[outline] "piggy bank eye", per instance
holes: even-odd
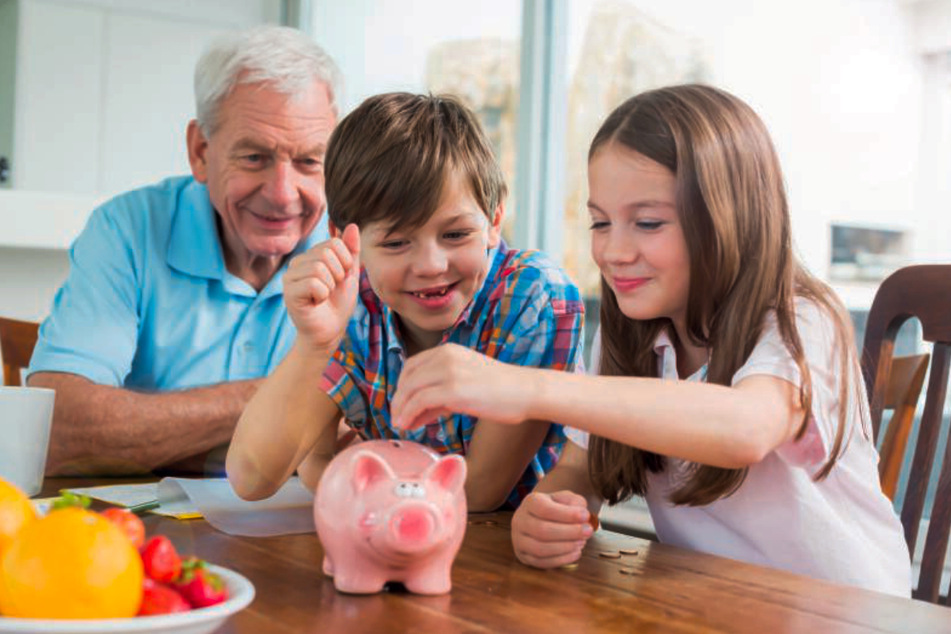
[[[399,482],[395,488],[395,495],[399,497],[425,498],[425,490],[421,484],[413,482]]]

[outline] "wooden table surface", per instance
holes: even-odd
[[[861,590],[601,530],[589,542],[577,568],[540,571],[520,564],[514,556],[509,536],[510,513],[472,515],[452,572],[453,590],[446,596],[426,597],[395,591],[366,596],[342,595],[321,572],[322,550],[315,534],[262,538],[234,537],[218,531],[203,520],[176,520],[148,514],[144,517],[148,534],[165,533],[182,553],[193,554],[243,574],[253,582],[257,594],[251,605],[231,618],[219,631],[253,634],[272,632],[440,632],[538,632],[564,634],[591,632],[841,632],[951,632],[951,608]],[[53,495],[60,488],[118,483],[114,480],[46,479],[43,495]],[[637,554],[605,559],[600,552],[636,548]]]

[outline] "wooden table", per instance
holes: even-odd
[[[361,597],[339,594],[321,571],[322,549],[315,534],[262,538],[235,537],[219,532],[203,520],[182,521],[146,514],[147,533],[165,533],[181,552],[196,555],[239,572],[253,581],[257,596],[251,605],[231,618],[220,631],[256,634],[271,632],[401,632],[537,632],[563,634],[591,632],[824,632],[951,632],[950,608],[848,587],[600,530],[590,541],[577,568],[542,571],[519,564],[512,550],[509,532],[510,513],[471,515],[466,537],[453,568],[453,591],[446,596],[426,597],[396,591]],[[52,495],[61,488],[118,482],[113,480],[46,479],[43,495]],[[614,559],[601,557],[599,552],[636,549],[638,553]]]

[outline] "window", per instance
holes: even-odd
[[[338,63],[344,76],[345,94],[341,100],[343,110],[348,111],[371,95],[393,91],[445,93],[455,94],[477,113],[494,147],[510,189],[505,222],[506,237],[511,240],[512,226],[518,211],[514,209],[516,186],[516,133],[519,92],[519,48],[522,23],[520,4],[509,0],[487,0],[466,13],[464,20],[459,19],[459,6],[439,0],[366,0],[361,2],[313,2],[311,34]]]

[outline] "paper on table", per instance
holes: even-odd
[[[288,534],[315,532],[313,513],[313,494],[302,485],[297,477],[291,478],[272,496],[263,500],[251,502],[239,498],[225,478],[203,479],[171,478],[162,479],[158,485],[158,495],[161,510],[174,511],[190,501],[215,528],[229,534],[247,536],[270,536]]]
[[[116,505],[127,507],[135,506],[158,499],[158,483],[111,485],[67,489],[71,492]],[[201,518],[202,514],[194,504],[187,504],[187,497],[184,501],[180,501],[172,508],[159,507],[149,512],[178,519],[190,519]]]
[[[261,501],[249,502],[237,497],[226,478],[194,479],[166,477],[157,483],[114,485],[69,489],[75,493],[80,493],[99,500],[124,506],[132,506],[158,499],[161,506],[149,512],[180,519],[204,518],[217,529],[230,534],[248,536],[268,536],[314,532],[315,527],[312,508],[314,495],[302,485],[297,477],[291,478],[271,497]]]

